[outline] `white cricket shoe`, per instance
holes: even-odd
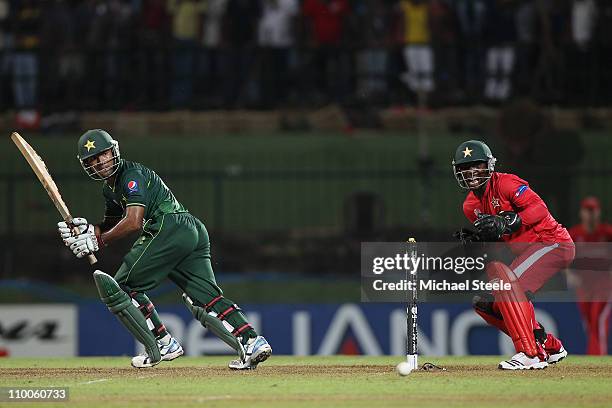
[[[170,361],[175,359],[183,355],[184,351],[182,347],[174,337],[171,337],[169,341],[165,342],[161,339],[157,341],[160,351],[161,357],[161,361]],[[152,363],[149,357],[146,352],[132,358],[131,365],[136,368],[145,368],[155,366],[160,362]]]
[[[521,370],[538,369],[542,369],[546,368],[549,364],[545,361],[540,361],[539,357],[529,357],[522,352],[519,352],[513,356],[510,360],[502,361],[498,366],[499,369],[510,370]]]
[[[567,357],[568,353],[564,348],[562,345],[558,352],[550,354],[547,360],[548,364],[555,364]]]
[[[238,370],[255,369],[258,364],[268,359],[272,353],[271,347],[267,341],[263,336],[258,336],[249,340],[245,346],[245,357],[243,361],[242,359],[232,360],[228,365],[230,369]]]

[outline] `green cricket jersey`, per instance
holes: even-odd
[[[143,300],[144,293],[156,287],[165,279],[170,279],[185,293],[199,304],[206,305],[212,302],[210,308],[218,314],[223,314],[223,325],[228,335],[241,336],[243,344],[251,338],[257,337],[257,333],[248,322],[245,317],[230,299],[223,297],[223,292],[217,285],[211,262],[210,241],[207,230],[202,222],[188,212],[176,199],[170,190],[156,173],[139,163],[122,160],[112,186],[106,180],[103,186],[103,193],[106,200],[106,217],[114,217],[123,216],[127,207],[137,205],[145,207],[143,232],[125,256],[121,265],[113,278],[133,297],[140,293],[139,299]],[[156,337],[162,334],[163,326],[160,319],[151,315]]]
[[[110,217],[122,217],[127,207],[136,205],[145,207],[144,221],[155,223],[159,217],[165,214],[178,213],[184,213],[188,211],[178,201],[170,190],[155,172],[139,163],[122,160],[113,185],[109,185],[108,181],[104,181],[103,192],[106,202],[105,218]]]

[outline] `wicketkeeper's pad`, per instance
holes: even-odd
[[[535,357],[538,353],[534,335],[535,317],[533,306],[522,289],[515,275],[509,267],[500,262],[491,262],[487,268],[487,272],[490,278],[497,279],[511,284],[511,290],[504,290],[494,291],[495,302],[502,316],[508,332],[515,346],[516,352],[523,352],[530,357]]]
[[[131,299],[125,291],[121,289],[117,282],[109,275],[101,271],[97,270],[93,274],[94,280],[101,298],[111,312],[116,315],[121,322],[139,342],[143,344],[148,355],[153,363],[161,361],[160,351],[153,333],[149,329],[143,315],[139,309],[132,303]]]

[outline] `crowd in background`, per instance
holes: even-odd
[[[203,109],[228,108],[273,108],[289,106],[315,106],[327,103],[384,105],[421,103],[434,106],[480,103],[500,103],[517,96],[529,96],[541,102],[569,105],[599,105],[612,103],[612,1],[601,0],[78,0],[0,0],[0,109],[37,109],[43,112],[73,109],[107,109],[130,110],[180,108]]]

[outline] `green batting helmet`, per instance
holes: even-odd
[[[470,140],[460,144],[456,150],[452,164],[455,176],[459,184],[462,188],[469,189],[468,182],[475,179],[482,181],[475,188],[479,187],[486,183],[490,178],[494,170],[496,159],[493,155],[490,148],[483,141],[474,140]],[[460,170],[465,164],[482,162],[487,164],[487,176],[475,175],[472,170]]]
[[[103,180],[115,174],[119,167],[121,161],[118,142],[112,138],[109,133],[101,129],[87,130],[79,139],[77,150],[77,157],[86,173],[92,178],[96,180]],[[112,172],[108,175],[103,177],[99,175],[92,165],[86,164],[87,160],[100,154],[108,150],[112,150],[113,154],[112,158],[104,169],[111,168]]]

